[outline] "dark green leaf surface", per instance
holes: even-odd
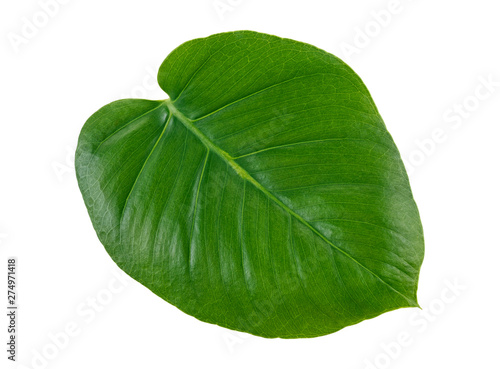
[[[121,100],[103,107],[88,120],[82,130],[76,155],[76,166],[79,185],[97,235],[118,266],[162,298],[200,320],[265,337],[295,338],[321,336],[397,308],[417,306],[417,283],[424,252],[423,232],[401,157],[363,82],[348,66],[334,56],[307,44],[258,33],[245,31],[219,34],[185,43],[173,51],[162,64],[158,78],[160,86],[171,98],[163,101]]]

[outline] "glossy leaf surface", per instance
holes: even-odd
[[[324,335],[393,309],[418,306],[416,295],[419,271],[424,253],[422,226],[400,155],[362,80],[341,60],[311,45],[254,32],[243,31],[219,34],[187,42],[173,51],[161,66],[157,81],[170,98],[164,101],[120,100],[105,106],[88,119],[81,133],[75,160],[79,185],[97,235],[118,266],[159,296],[198,319],[265,337],[297,338]]]

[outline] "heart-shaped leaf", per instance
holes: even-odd
[[[162,64],[157,80],[170,99],[162,101],[120,100],[103,107],[88,120],[82,130],[76,155],[77,178],[97,236],[120,268],[162,298],[200,320],[265,337],[311,337],[327,334],[390,310],[417,306],[417,282],[424,251],[421,223],[400,155],[364,84],[356,74],[338,58],[308,44],[259,33],[245,31],[219,34],[185,43],[173,51]]]

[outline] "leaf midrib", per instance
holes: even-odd
[[[285,211],[307,227],[324,241],[336,250],[344,255],[366,270],[399,295],[403,297],[411,306],[417,306],[416,303],[382,279],[380,276],[364,265],[348,253],[334,244],[318,230],[298,214],[291,209],[279,199],[265,188],[256,180],[243,168],[235,162],[233,157],[216,145],[202,132],[193,124],[195,121],[188,118],[180,111],[175,106],[168,98],[164,103],[167,107],[172,115],[176,117],[186,128],[206,146],[208,150],[212,150],[228,164],[242,178],[253,184],[259,190],[272,200]]]

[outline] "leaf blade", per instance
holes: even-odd
[[[171,53],[160,68],[158,83],[172,98],[164,102],[141,102],[131,118],[148,123],[146,128],[140,125],[141,136],[134,136],[135,130],[123,128],[125,142],[132,142],[121,156],[118,141],[106,147],[104,135],[122,125],[105,122],[106,129],[97,130],[103,114],[90,119],[82,131],[76,159],[80,187],[95,228],[108,252],[121,268],[167,301],[201,320],[266,337],[311,337],[331,333],[344,327],[400,307],[417,306],[416,295],[419,269],[423,258],[423,238],[419,216],[399,153],[363,83],[353,71],[337,58],[312,46],[272,36],[245,31],[217,35],[185,43]],[[100,181],[96,168],[107,166],[114,168],[127,185],[110,187],[90,185]],[[105,148],[108,158],[88,142],[85,131],[92,131]],[[131,187],[125,201],[116,233],[116,203],[122,203],[126,187]],[[112,159],[114,154],[124,158],[127,153],[135,155],[129,167]],[[150,120],[141,118],[147,105],[159,114]],[[103,214],[103,205],[94,206],[94,198],[102,200],[109,212]],[[126,115],[119,106],[111,115]],[[137,171],[138,163],[145,158],[143,166]]]

